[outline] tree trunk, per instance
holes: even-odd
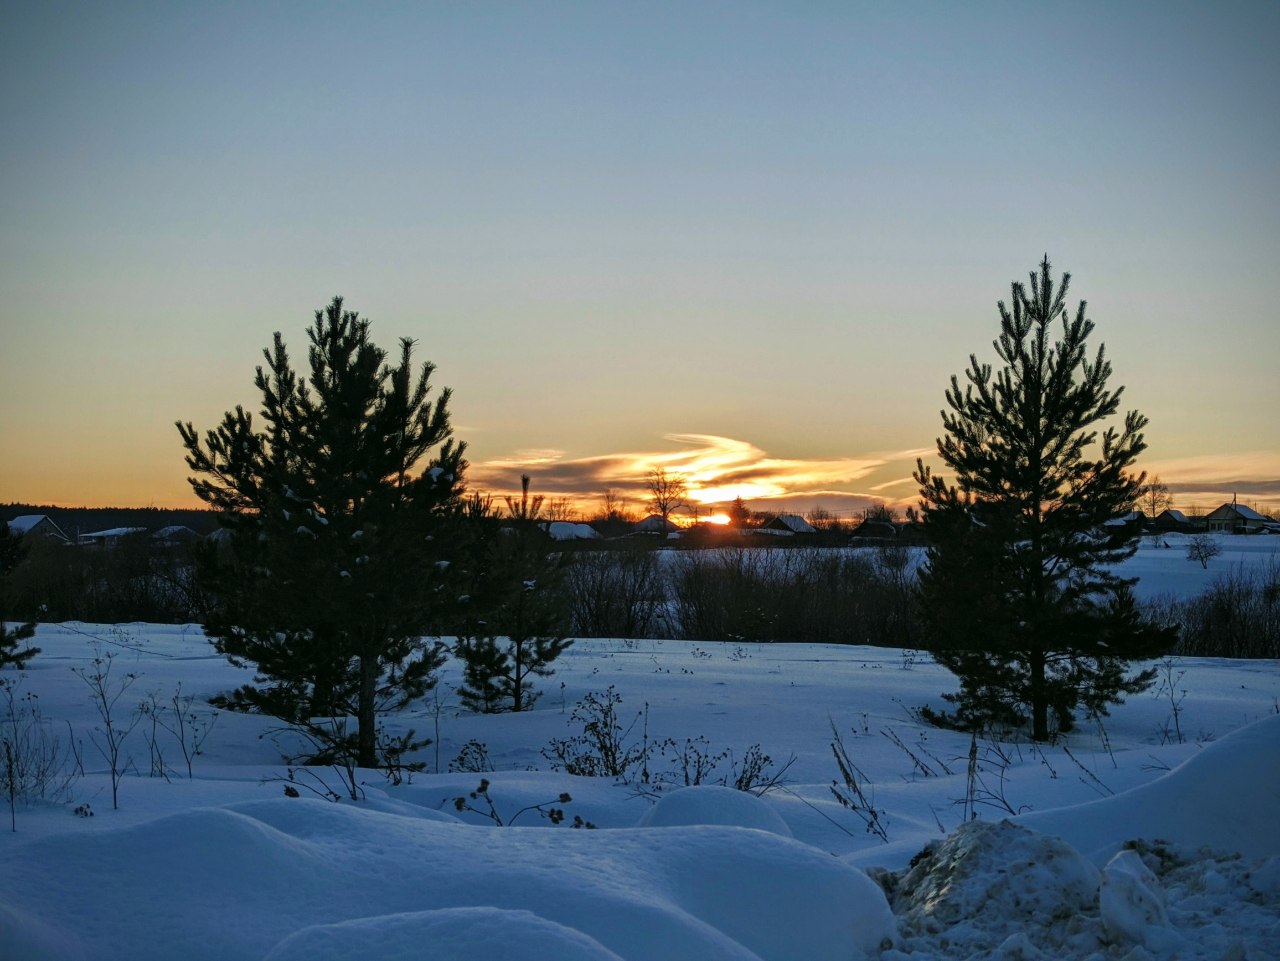
[[[525,674],[524,661],[523,640],[512,639],[512,675],[513,712],[520,713],[524,707],[524,678]]]
[[[1032,651],[1030,658],[1030,687],[1033,727],[1032,738],[1038,742],[1049,741],[1048,719],[1048,692],[1045,674],[1046,660],[1044,652],[1037,649]]]
[[[359,767],[377,768],[375,701],[377,680],[379,676],[379,663],[377,658],[372,656],[361,656],[359,663],[359,684],[357,714],[357,763]]]

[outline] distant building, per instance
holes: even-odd
[[[645,533],[672,533],[677,532],[681,529],[673,522],[668,519],[664,521],[660,515],[651,515],[633,525],[633,531]]]
[[[786,534],[816,534],[817,530],[800,516],[793,514],[780,514],[761,526],[763,530],[776,531]]]
[[[603,536],[588,524],[559,521],[553,521],[545,525],[547,533],[553,540],[560,541],[595,539],[599,539]]]
[[[1173,533],[1182,533],[1191,532],[1198,529],[1199,525],[1186,516],[1183,512],[1172,509],[1166,509],[1156,516],[1152,523],[1154,530],[1158,532]]]
[[[154,541],[167,546],[183,546],[193,544],[201,539],[201,535],[189,527],[182,525],[170,525],[154,531],[150,536]]]
[[[81,545],[102,547],[115,546],[123,539],[135,535],[146,534],[146,529],[142,527],[121,527],[85,534],[78,535],[77,543]]]
[[[70,543],[70,539],[47,515],[24,515],[7,522],[8,530],[17,535],[23,536],[42,537],[65,544]]]
[[[1207,530],[1214,532],[1220,532],[1238,534],[1261,533],[1269,530],[1276,523],[1272,518],[1262,515],[1248,507],[1233,503],[1226,503],[1207,515],[1204,519]]]
[[[868,519],[863,521],[853,532],[852,536],[856,538],[889,539],[897,539],[898,531],[890,521]]]
[[[1141,532],[1145,525],[1146,519],[1145,512],[1138,510],[1134,510],[1106,521],[1103,526],[1109,528],[1122,528],[1132,533]]]

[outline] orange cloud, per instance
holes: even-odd
[[[624,452],[570,459],[558,451],[524,451],[473,465],[469,477],[472,486],[502,492],[516,489],[520,473],[530,473],[534,489],[551,496],[565,496],[581,501],[597,497],[609,488],[638,501],[646,498],[648,474],[657,467],[684,476],[691,501],[703,505],[725,504],[739,497],[759,508],[767,504],[774,509],[804,511],[819,505],[851,513],[885,498],[875,491],[907,483],[916,458],[929,450],[912,450],[835,458],[777,458],[748,441],[716,435],[687,433],[665,435],[664,439],[677,445],[677,449]],[[862,482],[882,473],[894,478],[860,490]]]
[[[1158,476],[1169,489],[1174,499],[1174,506],[1180,509],[1197,508],[1212,509],[1236,497],[1243,503],[1259,505],[1259,509],[1270,514],[1280,508],[1280,451],[1247,451],[1230,454],[1218,454],[1145,461],[1140,464],[1150,477]]]

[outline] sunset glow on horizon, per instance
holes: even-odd
[[[1066,5],[728,4],[338,5],[144,5],[127,2],[66,10],[46,4],[15,5],[0,36],[0,198],[0,504],[196,507],[174,421],[209,429],[238,404],[258,410],[252,371],[277,330],[304,365],[307,323],[336,293],[369,320],[382,348],[411,337],[437,388],[450,387],[456,437],[468,444],[469,487],[502,496],[531,474],[534,491],[591,514],[610,490],[644,514],[650,469],[681,474],[697,512],[720,513],[738,496],[755,510],[854,516],[877,502],[900,510],[916,502],[915,459],[933,457],[947,384],[976,358],[993,363],[999,301],[1045,257],[1072,276],[1069,304],[1084,300],[1128,408],[1150,417],[1141,468],[1162,478],[1181,509],[1239,502],[1280,513],[1280,333],[1270,279],[1280,258],[1279,5]],[[1047,69],[1043,46],[1030,37],[1071,53],[1069,69]]]

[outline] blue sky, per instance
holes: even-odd
[[[1147,462],[1188,506],[1230,497],[1280,507],[1280,327],[1270,281],[1280,260],[1280,4],[1186,4],[48,4],[11,9],[0,45],[0,404],[0,500],[169,505],[189,501],[175,418],[210,426],[235,403],[253,404],[252,370],[275,329],[300,348],[310,315],[336,294],[371,320],[380,343],[411,335],[454,392],[454,419],[480,487],[514,487],[526,467],[549,494],[635,489],[650,462],[698,473],[705,452],[733,452],[735,477],[758,471],[780,503],[854,510],[870,497],[910,498],[909,467],[938,434],[945,384],[998,334],[995,304],[1047,254],[1088,306],[1130,404],[1150,416]]]

